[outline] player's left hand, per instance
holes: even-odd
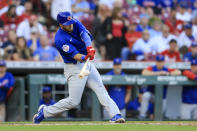
[[[93,60],[94,58],[94,54],[95,56],[96,51],[92,46],[88,46],[87,49],[87,54],[86,58],[90,57],[90,60]]]

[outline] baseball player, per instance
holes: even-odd
[[[5,121],[6,112],[6,108],[5,103],[7,97],[9,96],[13,89],[14,81],[15,81],[13,75],[11,73],[7,72],[6,71],[6,62],[4,60],[0,60],[0,122]]]
[[[131,86],[124,86],[118,85],[114,86],[114,85],[112,86],[108,86],[107,88],[109,95],[114,101],[117,105],[120,110],[122,116],[125,117],[126,115],[126,106],[130,99],[131,95]],[[106,74],[109,75],[119,75],[123,76],[127,75],[122,71],[122,65],[121,67],[122,60],[119,58],[115,58],[113,61],[113,70],[112,70]],[[103,115],[104,113],[104,119],[110,118],[108,116],[108,115],[104,109]]]
[[[145,69],[142,71],[142,75],[152,76],[155,75],[179,75],[182,73],[178,70],[172,69],[170,69],[164,66],[165,62],[164,63],[165,57],[161,55],[157,55],[156,58],[156,65],[154,65]],[[142,99],[140,111],[139,119],[143,119],[146,118],[148,108],[148,104],[151,99],[152,99],[154,95],[153,96],[154,92],[154,88],[153,86],[149,86],[147,90],[147,92],[146,92],[142,95]],[[165,107],[166,99],[165,101],[166,95],[167,87],[165,87],[163,93],[163,99],[164,97],[163,104],[163,113],[165,110],[166,105]]]
[[[102,82],[102,80],[97,70],[93,64],[88,63],[87,68],[90,72],[88,76],[86,76],[81,80],[78,75],[84,64],[87,59],[94,60],[95,50],[92,45],[92,39],[93,39],[91,35],[81,23],[81,22],[73,18],[70,12],[60,12],[57,16],[57,20],[60,27],[56,34],[55,39],[55,45],[63,59],[65,64],[64,67],[64,74],[66,79],[68,83],[69,96],[66,98],[61,100],[55,104],[51,106],[40,106],[37,114],[33,118],[33,123],[39,123],[45,118],[55,117],[58,114],[75,107],[80,103],[83,91],[86,84],[95,92],[100,102],[108,112],[111,118],[110,122],[119,123],[124,123],[125,121],[123,117],[122,117],[118,108],[114,101],[110,98]]]
[[[127,110],[140,111],[141,106],[142,98],[143,93],[146,91],[146,88],[141,88],[139,91],[139,93],[137,97],[133,100],[129,101],[127,105]],[[152,102],[149,102],[148,106],[149,118],[152,119],[153,117],[154,107],[153,109],[154,106]]]
[[[55,103],[55,102],[51,97],[52,93],[51,92],[51,88],[47,86],[45,86],[44,88],[43,86],[42,93],[42,99],[40,99],[40,105],[44,105],[42,104],[49,106],[50,105],[54,105]]]
[[[183,86],[182,97],[181,115],[181,118],[184,119],[195,119],[196,121],[197,117],[197,85],[194,85],[190,86]],[[183,76],[184,75],[190,79],[193,80],[195,80],[196,82],[197,78],[197,59],[192,61],[191,62],[191,70],[186,70],[183,72]]]

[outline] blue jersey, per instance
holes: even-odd
[[[62,57],[64,61],[64,63],[78,63],[76,62],[78,61],[74,60],[74,56],[79,53],[85,55],[87,55],[86,47],[86,43],[87,43],[82,37],[82,35],[83,33],[88,34],[88,38],[89,36],[91,40],[93,39],[91,35],[81,23],[77,20],[76,19],[76,23],[73,24],[73,31],[71,32],[70,33],[65,31],[60,28],[59,29],[56,34],[55,37],[55,44],[57,49]]]
[[[193,56],[191,52],[189,52],[185,54],[183,60],[189,62],[193,61],[193,60],[197,59],[197,54]]]
[[[33,42],[31,38],[30,40],[27,41],[27,47],[30,48],[31,47]],[[40,48],[41,47],[40,40],[41,39],[37,39],[36,42],[37,48]]]
[[[47,106],[55,104],[55,101],[52,99],[50,99],[49,103],[46,103],[42,98],[40,101],[40,105],[44,104],[45,105]]]
[[[9,91],[14,84],[14,80],[15,82],[13,75],[11,73],[7,72],[6,72],[4,76],[0,78],[0,102],[4,102],[5,101]]]
[[[140,104],[139,99],[137,96],[137,98],[132,101],[131,101],[127,104],[127,108],[128,110],[132,110],[139,111],[139,110],[141,106],[141,102]],[[154,110],[154,108],[153,103],[149,102],[148,109],[149,113],[152,114],[153,114]]]
[[[41,48],[36,49],[33,55],[34,56],[38,55],[39,56],[39,60],[42,61],[55,61],[55,60],[58,56],[59,55],[58,52],[54,47],[49,46],[45,48],[39,47]]]
[[[183,86],[182,97],[182,101],[183,103],[192,104],[197,104],[197,85],[194,85],[190,86]]]
[[[121,86],[121,85],[119,86],[115,85],[117,86],[109,86],[108,89],[109,96],[112,98],[119,108],[120,110],[125,108],[126,104],[125,101],[126,91],[128,87],[126,86]],[[113,70],[109,72],[105,75],[115,75],[115,74]],[[125,73],[123,72],[122,71],[120,75],[123,75],[124,77]]]
[[[164,66],[163,67],[162,69],[158,69],[156,65],[155,65],[151,67],[146,68],[148,69],[147,70],[155,72],[162,71],[170,72],[174,71],[174,69],[170,69]],[[164,87],[163,94],[163,98],[166,98],[167,87],[165,85]],[[155,86],[149,86],[147,90],[153,93],[154,93],[154,88],[153,87]]]

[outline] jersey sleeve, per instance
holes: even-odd
[[[10,73],[5,74],[7,75],[6,80],[4,81],[2,86],[4,87],[2,88],[10,89],[14,84],[15,80],[12,74]]]
[[[79,53],[79,52],[73,45],[68,42],[65,43],[61,42],[60,43],[58,48],[60,49],[65,53],[71,57],[74,58],[75,55]]]
[[[9,74],[9,87],[12,87],[14,85],[15,81],[15,80],[12,74],[10,72]]]
[[[86,47],[91,45],[92,43],[93,38],[89,31],[88,31],[82,23],[77,20],[77,27],[80,34],[81,40],[85,43]]]

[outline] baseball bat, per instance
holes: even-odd
[[[89,75],[89,70],[86,70],[87,66],[88,63],[90,58],[88,58],[82,68],[78,76],[79,76],[80,79],[82,79],[86,76]]]

